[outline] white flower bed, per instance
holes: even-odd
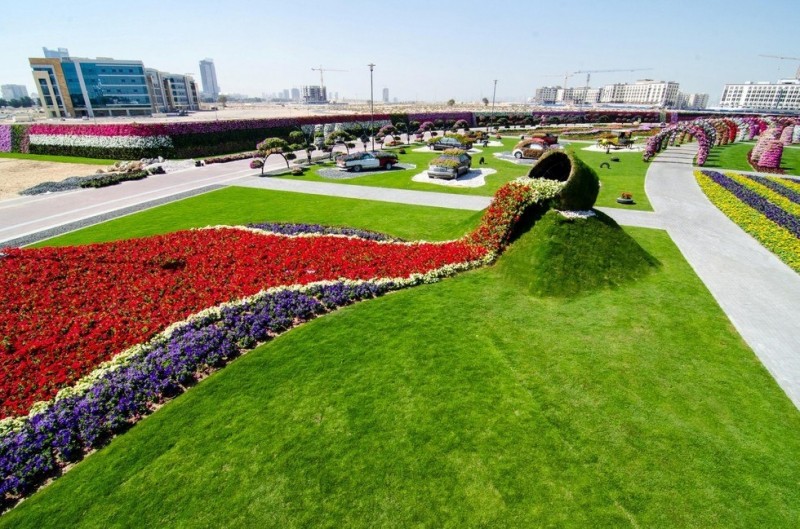
[[[597,216],[593,210],[589,210],[567,211],[557,210],[560,215],[568,219],[587,219],[591,217]]]
[[[75,147],[118,148],[144,149],[163,148],[171,148],[173,144],[170,136],[112,136],[65,134],[30,134],[30,145],[68,146]]]

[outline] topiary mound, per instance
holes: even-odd
[[[543,178],[567,183],[553,204],[557,209],[574,211],[591,209],[594,205],[599,192],[599,180],[595,171],[568,152],[554,150],[545,153],[531,169],[528,174],[528,178]]]
[[[583,219],[568,219],[556,211],[550,210],[538,219],[529,231],[521,234],[497,262],[498,270],[532,294],[540,296],[569,297],[586,293],[602,288],[619,286],[640,278],[659,266],[659,262],[647,252],[611,218],[601,212],[595,212],[596,216]]]

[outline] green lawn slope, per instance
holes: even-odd
[[[661,264],[634,280],[568,297],[535,297],[507,274],[505,260],[524,262],[525,236],[494,266],[355,305],[308,323],[249,353],[168,404],[0,519],[1,528],[126,527],[682,527],[798,527],[800,518],[800,415],[741,339],[664,231],[626,228],[625,233]]]

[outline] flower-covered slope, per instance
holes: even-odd
[[[0,475],[0,505],[12,503],[126,426],[133,423],[204,374],[224,365],[227,361],[299,323],[358,300],[448,276],[492,261],[510,241],[512,230],[527,207],[553,198],[561,189],[562,183],[524,178],[501,187],[476,230],[459,240],[440,243],[402,242],[372,232],[304,225],[261,225],[256,227],[218,227],[81,247],[9,250],[0,258],[0,375]]]

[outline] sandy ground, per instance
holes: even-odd
[[[0,201],[18,197],[19,191],[40,183],[50,181],[59,181],[71,176],[88,176],[105,167],[100,165],[94,165],[46,162],[29,160],[23,160],[0,158]]]

